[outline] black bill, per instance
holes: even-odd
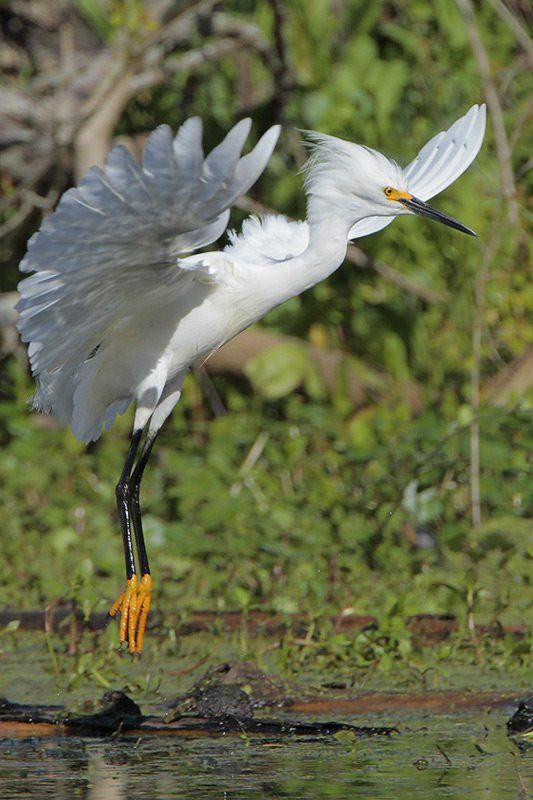
[[[475,232],[454,218],[435,209],[416,197],[409,199],[401,199],[400,202],[406,207],[418,215],[424,216],[437,221],[472,236],[478,236]]]

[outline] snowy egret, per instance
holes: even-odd
[[[275,215],[246,219],[240,234],[229,232],[230,243],[220,252],[195,252],[218,239],[227,227],[230,206],[260,177],[278,139],[279,126],[271,127],[248,155],[240,157],[251,123],[242,119],[207,157],[203,157],[201,120],[193,117],[184,123],[173,140],[169,126],[157,127],[147,142],[142,167],[123,146],[112,149],[103,170],[91,167],[78,187],[65,192],[57,207],[31,239],[20,270],[35,273],[20,283],[19,326],[38,385],[34,406],[71,425],[74,435],[83,442],[96,440],[134,400],[136,404],[131,442],[116,491],[126,565],[126,587],[109,613],[121,612],[120,640],[128,642],[130,652],[141,652],[153,585],[143,535],[139,497],[141,478],[158,432],[179,399],[185,375],[194,362],[207,356],[273,308],[329,276],[344,261],[348,240],[381,230],[397,216],[417,213],[474,236],[468,227],[425,203],[456,180],[477,156],[485,130],[485,107],[474,105],[461,119],[432,139],[405,170],[375,150],[330,136],[309,132],[312,147],[305,184],[308,197],[307,220],[297,222]]]

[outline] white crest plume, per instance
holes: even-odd
[[[377,190],[389,185],[400,187],[405,181],[403,171],[397,163],[370,147],[346,141],[337,137],[312,131],[302,131],[309,140],[306,144],[312,150],[309,157],[302,169],[305,175],[305,187],[309,195],[323,194],[327,187],[333,187],[338,191],[345,191],[356,194],[361,199],[375,198]],[[390,211],[390,207],[384,205],[384,209]]]

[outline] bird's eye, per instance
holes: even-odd
[[[385,187],[384,192],[385,195],[390,198],[393,194],[394,193],[394,189],[391,187]]]

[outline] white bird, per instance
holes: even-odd
[[[139,498],[140,481],[157,434],[176,404],[188,369],[281,303],[328,277],[343,262],[349,240],[381,230],[399,215],[420,214],[472,235],[474,231],[425,203],[456,180],[477,156],[485,132],[485,106],[474,105],[467,114],[429,141],[405,170],[373,149],[319,133],[308,133],[313,149],[306,169],[307,220],[298,222],[274,215],[245,220],[240,234],[229,232],[230,243],[221,252],[194,252],[218,239],[227,227],[230,207],[257,179],[266,166],[278,138],[279,126],[271,127],[248,155],[240,156],[251,122],[242,119],[207,157],[203,157],[201,120],[193,117],[184,123],[173,140],[169,126],[157,127],[147,142],[142,167],[123,146],[112,149],[103,170],[91,167],[78,186],[64,193],[57,207],[31,239],[20,270],[35,273],[20,283],[19,329],[39,384],[34,406],[68,424],[81,442],[96,440],[133,401],[135,411],[131,443],[116,490],[126,564],[126,588],[109,613],[121,612],[120,641],[127,641],[131,652],[141,652],[153,587],[143,536]]]

